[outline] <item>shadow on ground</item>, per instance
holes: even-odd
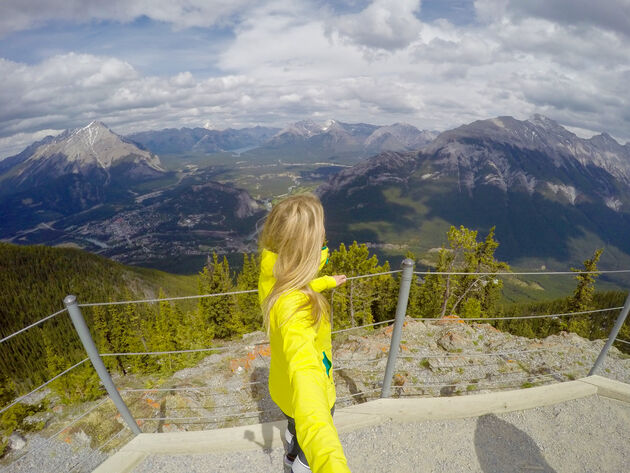
[[[535,442],[526,433],[507,422],[500,419],[494,415],[490,414],[479,417],[474,436],[475,449],[481,469],[485,473],[518,473],[525,472],[558,473],[547,462]]]

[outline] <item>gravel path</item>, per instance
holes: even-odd
[[[432,472],[447,473],[472,472],[495,473],[532,472],[562,473],[625,472],[630,464],[630,404],[596,396],[592,396],[551,406],[503,414],[443,421],[428,421],[404,424],[387,423],[340,435],[351,470],[355,472]],[[268,452],[251,450],[237,454],[214,454],[155,456],[148,458],[134,469],[132,473],[280,472],[284,471],[281,448]]]

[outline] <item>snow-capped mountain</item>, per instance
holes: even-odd
[[[417,150],[428,143],[438,134],[434,132],[421,131],[411,125],[403,124],[396,124],[388,126],[380,126],[362,123],[346,123],[331,119],[321,124],[308,120],[300,121],[292,124],[283,129],[259,148],[261,152],[274,152],[280,157],[300,156],[302,158],[324,160],[331,159],[336,160],[340,157],[356,162],[362,159],[383,151],[394,151]]]
[[[110,182],[112,175],[123,174],[125,179],[140,180],[159,176],[164,173],[158,156],[137,146],[118,135],[101,122],[95,121],[84,127],[67,131],[53,138],[48,138],[10,159],[12,166],[4,171],[10,175],[5,181],[2,194],[13,193],[49,182],[54,179],[69,175],[91,176],[99,173],[106,184]]]
[[[40,223],[79,212],[99,204],[121,202],[130,198],[129,185],[164,176],[165,172],[157,156],[124,139],[99,122],[93,122],[84,127],[67,131],[55,137],[49,137],[26,148],[22,153],[8,159],[0,171],[0,210],[4,218],[2,234],[6,235],[18,230],[32,227]]]
[[[438,152],[444,164],[459,165],[465,162],[472,167],[480,160],[490,159],[501,168],[500,154],[499,147],[505,146],[544,154],[555,167],[560,168],[575,165],[576,161],[584,167],[593,166],[606,171],[616,178],[630,185],[630,145],[623,146],[605,133],[586,139],[580,138],[554,121],[541,115],[535,115],[528,119],[520,121],[510,117],[502,117],[486,120],[477,121],[443,133],[424,151],[429,154]],[[490,142],[495,152],[493,156],[483,151]]]

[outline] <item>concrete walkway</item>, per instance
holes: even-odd
[[[500,472],[523,471],[571,472],[576,471],[623,471],[630,458],[630,385],[596,376],[580,380],[513,391],[443,398],[382,399],[340,409],[335,414],[335,421],[351,468],[356,472],[379,471]],[[142,434],[134,438],[117,453],[97,468],[94,473],[186,473],[220,471],[283,471],[281,434],[287,422],[277,422],[198,432]]]

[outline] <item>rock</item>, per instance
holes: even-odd
[[[459,351],[470,345],[470,341],[466,338],[456,333],[449,331],[442,336],[438,341],[437,344],[447,351]]]
[[[266,340],[267,336],[264,332],[260,331],[249,333],[242,336],[242,341],[248,344],[254,343],[261,342]]]
[[[91,439],[88,434],[86,434],[83,430],[79,430],[73,435],[75,443],[79,445],[86,446],[90,445],[91,441]]]
[[[47,424],[50,419],[54,417],[53,412],[49,411],[43,411],[26,417],[24,420],[25,423],[34,424],[38,424],[40,423]]]
[[[165,433],[170,432],[179,432],[184,431],[183,427],[179,427],[179,426],[173,423],[167,423],[162,426],[161,431]]]
[[[407,376],[403,374],[399,373],[395,374],[393,378],[393,382],[394,386],[402,386],[406,383],[407,379]]]
[[[9,437],[8,441],[8,445],[11,450],[20,450],[26,446],[26,440],[22,435],[17,432],[13,432]]]
[[[465,323],[461,318],[456,315],[446,315],[438,320],[435,325],[444,325],[459,324],[463,324]]]

